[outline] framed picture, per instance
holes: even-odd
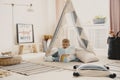
[[[31,24],[24,24],[18,23],[20,24],[16,24],[17,34],[17,43],[33,43],[34,41],[34,36],[33,25]]]

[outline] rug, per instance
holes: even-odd
[[[61,62],[40,62],[43,64],[47,66],[50,66],[60,68],[65,70],[69,70],[73,71],[73,66],[75,65],[79,65],[84,63],[78,62],[67,62],[69,63]]]
[[[120,62],[111,62],[113,63],[109,63],[105,65],[109,66],[110,70],[112,73],[116,73],[117,75],[117,79],[115,80],[120,80]]]
[[[43,64],[38,64],[27,62],[23,62],[23,63],[15,65],[9,66],[7,66],[1,67],[1,69],[13,72],[17,73],[28,76],[31,75],[42,73],[44,73],[50,71],[59,70],[60,68],[55,67],[51,66],[47,66]]]

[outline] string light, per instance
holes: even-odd
[[[29,12],[33,12],[32,5],[31,3],[30,6],[28,9]]]
[[[28,6],[28,7],[27,11],[30,12],[34,11],[32,8],[33,5],[31,4],[18,4],[10,3],[12,4],[6,3],[0,3],[0,5],[11,5],[12,7],[17,6]]]

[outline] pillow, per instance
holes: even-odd
[[[80,61],[85,62],[83,63],[95,62],[99,60],[94,53],[85,51],[86,50],[76,50],[76,56],[79,60],[80,58]]]
[[[52,62],[53,61],[53,57],[51,56],[46,56],[45,55],[44,60],[48,62]]]
[[[58,52],[58,48],[52,48],[50,54],[51,55],[53,55]]]

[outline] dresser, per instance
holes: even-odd
[[[92,45],[95,50],[102,50],[107,49],[107,39],[109,30],[109,26],[104,24],[94,24],[92,25],[82,25],[88,38]]]

